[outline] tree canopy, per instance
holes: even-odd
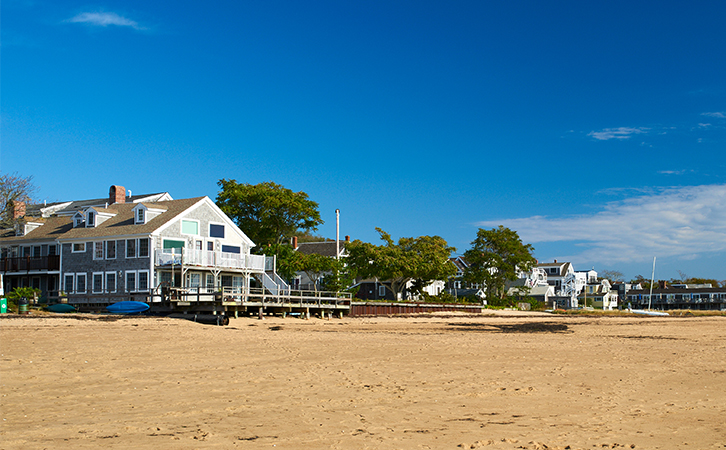
[[[479,228],[476,239],[471,243],[472,247],[465,252],[464,256],[469,265],[465,271],[464,278],[468,282],[481,284],[485,286],[488,299],[495,298],[503,298],[506,281],[515,281],[518,277],[518,271],[529,271],[537,262],[532,254],[533,248],[531,244],[523,244],[516,231],[501,226],[488,230]]]
[[[318,211],[318,203],[311,201],[305,192],[295,192],[271,181],[253,185],[245,183],[241,184],[234,180],[221,179],[217,184],[222,188],[217,197],[216,203],[224,213],[228,215],[257,246],[257,251],[262,253],[267,245],[279,244],[300,232],[305,233],[315,230],[323,222]]]
[[[37,189],[32,180],[33,176],[23,177],[19,176],[17,173],[9,174],[0,174],[0,228],[5,228],[13,226],[13,202],[30,202],[33,194]]]
[[[382,281],[390,281],[394,297],[398,300],[409,281],[413,281],[413,289],[421,293],[423,288],[435,280],[445,280],[454,275],[456,270],[449,260],[449,256],[456,249],[448,246],[444,239],[438,236],[423,236],[416,238],[401,238],[396,244],[389,234],[380,229],[376,228],[385,244],[377,245],[356,240],[345,245],[348,253],[347,262],[353,269],[357,276],[364,278],[376,278]]]

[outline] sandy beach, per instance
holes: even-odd
[[[1,449],[123,448],[432,449],[591,449],[595,448],[702,449],[726,448],[726,317],[653,318],[649,317],[570,317],[534,313],[505,315],[349,318],[328,320],[287,318],[233,319],[226,328],[173,319],[148,317],[96,320],[65,318],[8,318],[0,320]]]

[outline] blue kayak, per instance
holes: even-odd
[[[68,304],[57,303],[59,304],[54,304],[47,307],[48,311],[56,313],[66,313],[75,312],[76,310],[77,309],[73,306]]]
[[[131,314],[145,312],[150,308],[149,305],[143,302],[133,301],[121,301],[108,306],[106,308],[108,312],[116,314]]]

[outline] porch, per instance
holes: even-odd
[[[257,255],[233,253],[218,251],[195,250],[191,249],[182,248],[180,249],[157,249],[155,252],[155,265],[159,267],[167,266],[171,267],[176,266],[198,267],[202,268],[219,269],[229,269],[257,273],[261,273],[265,272],[266,266],[266,257],[263,255]]]

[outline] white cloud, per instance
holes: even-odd
[[[726,118],[726,112],[705,112],[707,113],[702,113],[701,115],[709,117],[717,118],[721,118],[722,119]]]
[[[67,22],[74,23],[82,23],[97,26],[105,27],[112,25],[126,27],[130,27],[137,30],[142,30],[143,29],[137,22],[112,12],[84,12],[86,13],[81,13],[72,18],[67,20]]]
[[[656,192],[606,204],[600,212],[594,214],[560,218],[552,218],[543,216],[480,222],[477,226],[494,227],[502,224],[518,232],[523,241],[528,243],[561,242],[577,243],[582,252],[568,257],[574,262],[598,262],[607,264],[644,261],[653,257],[690,258],[694,255],[726,251],[726,185],[705,185],[701,186],[664,188]]]
[[[607,128],[600,131],[592,131],[587,135],[598,140],[607,140],[616,139],[621,140],[628,139],[633,135],[646,133],[650,128],[638,127],[639,128],[624,127],[620,127],[618,128]]]

